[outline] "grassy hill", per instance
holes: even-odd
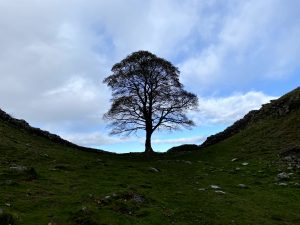
[[[81,225],[172,224],[277,224],[300,224],[299,206],[300,202],[300,178],[298,161],[300,141],[300,89],[296,90],[254,112],[239,124],[216,137],[211,138],[198,150],[180,152],[179,150],[149,158],[139,154],[129,154],[121,155],[96,152],[67,143],[33,131],[26,126],[21,126],[9,119],[0,116],[0,224],[38,225],[42,224],[55,225]]]

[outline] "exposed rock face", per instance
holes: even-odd
[[[199,147],[204,147],[212,145],[222,141],[238,133],[242,130],[246,128],[250,124],[256,122],[260,120],[268,117],[272,117],[276,118],[284,116],[300,108],[300,86],[298,88],[276,100],[272,100],[270,103],[262,105],[261,109],[251,111],[241,119],[237,121],[231,126],[227,128],[222,132],[218,133],[207,138],[207,140]]]
[[[300,146],[297,146],[287,149],[281,151],[280,155],[283,161],[285,161],[291,168],[295,168],[300,169]]]
[[[61,138],[60,136],[53,134],[50,133],[50,132],[42,130],[38,128],[31,127],[25,120],[16,119],[11,116],[2,110],[0,108],[0,120],[10,122],[8,123],[18,128],[26,131],[32,134],[44,137],[56,143],[62,144],[66,146],[73,147],[82,150],[89,151],[93,151],[102,152],[109,153],[104,151],[90,148],[83,147],[79,146]]]

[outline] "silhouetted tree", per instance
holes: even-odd
[[[151,137],[154,131],[165,128],[171,130],[194,125],[193,121],[189,120],[185,114],[187,110],[196,109],[198,105],[198,100],[197,96],[184,90],[182,85],[179,80],[179,70],[169,62],[147,51],[139,51],[133,53],[112,67],[113,74],[107,77],[103,82],[107,84],[112,90],[112,105],[110,109],[103,117],[107,119],[112,120],[111,125],[113,128],[111,134],[130,133],[142,130],[146,130],[145,152],[150,153],[154,152],[151,146]]]

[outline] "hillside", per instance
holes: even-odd
[[[49,140],[52,142],[69,147],[72,147],[80,150],[89,151],[95,151],[99,152],[100,151],[104,153],[104,151],[100,150],[96,150],[91,148],[82,147],[63,139],[59,136],[55,134],[53,134],[47,131],[41,130],[41,129],[30,126],[25,120],[19,119],[14,118],[2,110],[0,108],[0,121],[5,122],[11,126],[12,126],[29,134],[32,136],[44,137],[44,138]],[[110,154],[108,153],[110,152],[105,152],[106,153]]]
[[[215,144],[228,138],[236,134],[249,127],[253,124],[261,123],[263,120],[274,119],[274,120],[291,116],[293,116],[292,113],[299,111],[300,107],[300,86],[294,90],[276,100],[273,100],[269,103],[262,106],[259,110],[255,110],[251,111],[247,114],[241,119],[237,121],[231,126],[224,130],[224,131],[206,138],[208,139],[200,147],[206,147]],[[297,127],[293,127],[292,131],[299,131]],[[295,118],[296,122],[299,118]],[[268,124],[271,126],[273,124]]]
[[[299,206],[300,196],[300,180],[298,154],[300,143],[300,89],[294,91],[250,114],[242,121],[235,123],[236,128],[228,128],[223,136],[212,143],[207,142],[197,151],[194,146],[184,146],[194,151],[181,151],[177,147],[170,153],[148,158],[139,154],[129,154],[121,155],[90,151],[83,151],[80,147],[57,140],[18,125],[10,119],[0,119],[0,224],[37,225],[41,224],[56,225],[79,225],[174,224],[264,224],[268,225],[279,224],[300,224]],[[22,122],[27,127],[26,122]]]

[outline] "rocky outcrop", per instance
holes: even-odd
[[[101,150],[83,147],[75,144],[63,139],[59,136],[51,133],[47,131],[42,130],[38,128],[31,127],[25,120],[16,119],[11,116],[2,110],[0,108],[0,121],[6,121],[11,125],[19,129],[21,129],[31,134],[43,137],[48,139],[56,143],[57,143],[70,147],[86,151],[93,151],[105,153],[110,153],[105,151]]]
[[[176,146],[171,148],[166,152],[169,153],[186,153],[191,152],[197,150],[199,150],[199,146],[194,144],[183,144],[185,145]]]
[[[300,109],[300,86],[298,88],[276,100],[272,100],[270,103],[262,105],[261,109],[251,111],[241,119],[237,121],[231,126],[227,128],[222,132],[218,133],[207,138],[207,140],[199,147],[206,147],[215,144],[224,140],[238,133],[242,130],[249,126],[250,124],[258,121],[268,117],[273,117],[275,118],[282,117],[296,110]]]
[[[282,150],[280,154],[279,155],[282,159],[283,161],[287,163],[290,168],[295,168],[300,169],[300,146],[294,146],[294,147]]]

